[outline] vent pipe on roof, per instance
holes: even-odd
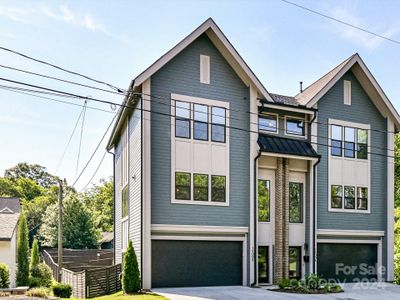
[[[300,81],[300,93],[304,92],[303,91],[303,81]]]

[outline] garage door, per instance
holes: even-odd
[[[322,243],[318,243],[317,254],[318,272],[323,278],[339,280],[341,282],[351,282],[363,280],[372,280],[377,279],[376,269],[377,263],[377,244],[342,244]]]
[[[180,241],[152,240],[152,287],[175,287],[206,286],[242,285],[242,242],[230,241]]]

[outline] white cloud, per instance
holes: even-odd
[[[8,7],[0,6],[0,16],[7,18],[13,21],[25,23],[29,23],[27,21],[27,15],[30,13],[26,10],[20,9],[21,8],[12,7]]]
[[[370,24],[361,18],[355,15],[352,11],[357,11],[356,7],[352,7],[351,9],[347,7],[336,7],[331,10],[333,17],[350,24],[363,28],[389,38],[393,37],[400,32],[400,28],[399,24],[395,25],[389,26],[382,24],[376,23],[376,18],[374,21],[376,25],[371,27]],[[332,24],[334,24],[334,30],[341,35],[341,37],[372,51],[379,47],[385,40],[379,37],[349,26],[333,21],[332,20]]]

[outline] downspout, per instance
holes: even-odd
[[[257,251],[257,225],[258,221],[257,214],[257,185],[258,181],[257,176],[257,161],[261,155],[261,150],[259,150],[257,155],[254,159],[254,210],[254,248],[253,252],[254,264],[254,282],[250,285],[253,286],[256,284],[257,280],[256,276],[257,274],[257,259],[256,255]]]
[[[115,264],[116,260],[116,232],[115,228],[116,212],[115,207],[116,189],[116,185],[115,166],[115,153],[112,152],[107,149],[106,151],[113,156],[113,221],[114,225],[113,232],[113,245],[114,255],[113,260],[114,260],[113,264]]]
[[[141,268],[140,274],[141,274],[140,278],[141,284],[141,288],[143,288],[143,236],[143,213],[144,215],[143,208],[144,199],[143,194],[143,165],[143,120],[144,116],[143,109],[143,98],[144,97],[140,96],[141,114],[141,131],[140,135],[141,151],[141,158],[140,162],[141,166],[141,184],[141,229],[140,233],[141,239],[140,237],[141,245],[141,264],[140,268]]]

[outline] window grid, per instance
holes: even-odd
[[[331,185],[331,200],[330,209],[337,209],[345,211],[366,211],[369,209],[368,188],[366,187],[355,186],[351,186]]]
[[[331,134],[330,138],[331,142],[331,156],[339,157],[352,158],[367,160],[368,158],[368,130],[354,127],[331,124]]]

